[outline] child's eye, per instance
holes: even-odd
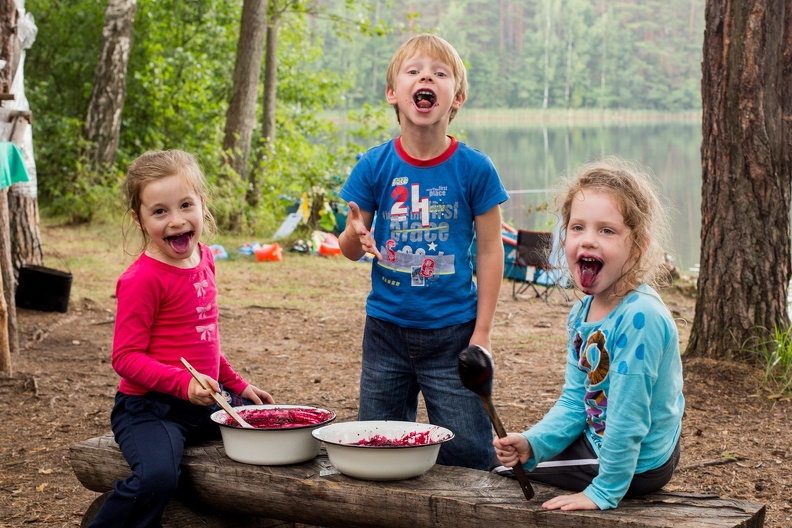
[[[407,71],[408,74],[413,75],[418,74],[418,71],[414,69],[412,69]]]
[[[154,216],[155,215],[160,215],[165,213],[166,212],[165,209],[161,208],[159,208],[153,211]]]
[[[439,77],[445,77],[448,75],[444,72],[438,72],[435,74]]]

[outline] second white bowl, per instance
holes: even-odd
[[[450,430],[436,425],[399,421],[357,421],[332,424],[312,430],[312,436],[324,443],[330,463],[340,472],[348,476],[368,480],[400,480],[420,476],[431,468],[435,463],[442,443],[453,439],[454,435]]]

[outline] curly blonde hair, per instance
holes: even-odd
[[[624,160],[616,156],[609,156],[584,165],[577,171],[577,176],[564,182],[563,192],[558,196],[557,205],[561,220],[559,239],[559,253],[563,254],[573,200],[581,191],[590,190],[606,193],[612,197],[623,217],[625,225],[630,229],[630,255],[634,265],[624,271],[614,290],[614,295],[620,299],[643,282],[657,289],[668,284],[669,276],[665,263],[665,246],[669,231],[666,210],[650,174],[636,164]]]

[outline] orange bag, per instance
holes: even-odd
[[[267,261],[282,261],[282,250],[277,242],[272,244],[264,244],[259,248],[254,250],[255,255],[258,262]]]

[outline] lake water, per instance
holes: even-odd
[[[462,112],[449,131],[469,145],[490,155],[510,195],[503,208],[505,221],[519,229],[549,230],[554,220],[545,208],[551,204],[561,176],[573,174],[579,165],[606,155],[616,155],[644,166],[655,176],[669,208],[672,236],[668,250],[676,260],[676,264],[684,273],[698,264],[700,247],[701,166],[700,158],[701,124],[696,119],[646,123],[592,124],[488,123],[464,118]]]

